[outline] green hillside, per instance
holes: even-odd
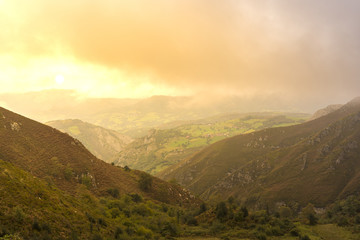
[[[359,238],[358,223],[360,223],[360,198],[355,195],[344,200],[335,202],[320,211],[309,205],[304,208],[289,208],[283,205],[272,208],[246,208],[252,206],[250,202],[242,202],[230,196],[226,201],[204,203],[179,185],[168,183],[139,171],[113,166],[96,158],[77,140],[57,130],[1,108],[0,117],[0,240],[43,239],[134,239],[138,240],[153,239],[275,239],[345,239],[354,240]],[[358,115],[354,114],[348,116],[338,128],[344,129],[344,133],[357,129]],[[341,162],[348,159],[356,148],[354,144],[348,146]],[[349,184],[350,195],[352,186],[357,186],[357,180],[353,179],[354,184]],[[355,137],[358,132],[352,131]],[[252,136],[251,133],[241,136]]]
[[[357,193],[360,189],[359,181],[360,167],[359,161],[360,151],[359,145],[360,139],[360,99],[355,99],[338,110],[320,118],[299,125],[267,129],[248,134],[232,137],[216,143],[160,174],[165,179],[174,179],[205,199],[223,199],[232,195],[247,204],[259,207],[267,205],[273,205],[284,202],[288,204],[304,206],[310,201],[318,206],[324,206],[339,198],[343,198],[350,194]]]
[[[61,131],[69,134],[73,137],[81,141],[88,150],[93,154],[100,159],[104,160],[105,162],[109,162],[113,159],[114,155],[121,151],[124,147],[132,141],[132,139],[118,132],[113,130],[107,129],[88,123],[75,119],[70,119],[66,120],[60,120],[48,122],[46,124],[57,129]]]
[[[253,113],[251,114],[231,114],[221,115],[196,121],[180,122],[159,126],[159,129],[149,131],[147,136],[138,139],[125,147],[113,160],[116,165],[124,166],[126,165],[132,168],[139,169],[150,173],[155,174],[173,165],[199,151],[206,146],[226,138],[241,134],[244,134],[266,128],[292,125],[304,122],[309,116],[305,114],[286,113]]]

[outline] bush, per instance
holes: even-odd
[[[224,231],[226,229],[225,225],[218,221],[214,221],[212,224],[211,228],[210,226],[210,231],[214,234]]]
[[[132,210],[132,213],[137,214],[144,217],[147,216],[151,215],[151,211],[146,205],[142,204],[138,205],[135,205]]]
[[[255,234],[256,238],[256,239],[261,240],[266,240],[267,238],[265,234],[260,232],[258,232]]]
[[[64,178],[68,181],[70,181],[74,175],[73,171],[71,167],[67,166],[64,170]]]
[[[41,227],[37,220],[34,220],[33,224],[32,225],[32,229],[37,231],[41,231]]]
[[[97,234],[93,236],[92,240],[102,240],[102,237],[98,234]]]
[[[114,235],[115,239],[119,239],[121,237],[119,236],[123,234],[123,232],[122,228],[118,227],[116,227],[115,234]]]
[[[116,218],[121,215],[119,214],[121,213],[119,209],[117,208],[112,208],[111,210],[110,208],[110,213],[112,218]]]
[[[162,237],[163,236],[169,236],[174,237],[178,235],[178,229],[176,224],[172,222],[168,222],[164,223],[164,224],[161,230]]]
[[[249,215],[248,210],[244,205],[242,208],[241,206],[241,212],[243,213],[243,217],[245,218]]]
[[[22,223],[25,217],[25,215],[21,207],[17,206],[14,209],[14,216],[15,220],[19,223]]]
[[[311,240],[309,236],[307,235],[302,235],[304,236],[300,236],[299,239],[300,240]]]
[[[107,190],[108,191],[106,192],[114,198],[119,198],[119,190],[116,188],[110,188]]]
[[[133,202],[137,203],[142,202],[143,199],[142,198],[139,194],[135,193],[136,194],[130,194],[130,198],[131,197]]]
[[[308,218],[309,222],[309,225],[316,225],[318,220],[317,219],[314,214],[309,214]]]
[[[143,172],[143,173],[140,174],[140,177],[138,181],[139,187],[140,189],[144,191],[148,191],[150,190],[152,186],[152,182],[153,180],[151,176],[151,175],[148,174]]]
[[[225,202],[221,202],[217,204],[216,209],[216,218],[219,219],[223,219],[227,216],[228,212],[228,208],[226,206]]]

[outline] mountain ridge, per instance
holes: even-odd
[[[298,202],[303,205],[308,199],[322,207],[338,197],[333,194],[329,199],[325,194],[331,192],[331,187],[327,186],[325,182],[321,182],[324,197],[319,196],[315,198],[316,194],[311,188],[307,191],[302,185],[294,180],[297,172],[312,171],[321,174],[327,174],[322,165],[314,160],[322,152],[327,153],[331,148],[326,144],[316,145],[321,139],[321,134],[325,134],[329,126],[333,124],[351,124],[345,120],[351,118],[356,122],[360,110],[359,97],[335,111],[317,119],[298,125],[263,130],[245,135],[237,136],[223,140],[208,147],[174,167],[158,175],[166,179],[175,178],[178,182],[206,199],[215,198],[224,198],[233,194],[246,202],[258,205],[262,198],[263,202],[267,199],[273,203],[279,200],[274,197],[282,194],[282,198],[293,202],[296,194],[299,198]],[[340,140],[333,136],[328,143],[342,140],[347,144],[341,147],[351,146],[351,131],[347,131]],[[272,181],[278,181],[272,186],[268,185],[261,179],[268,179],[269,173],[275,173],[280,175],[272,175]],[[291,183],[294,188],[301,189],[302,195],[298,195],[290,188],[285,187]],[[358,155],[357,148],[353,148],[351,153],[355,156],[350,159],[355,163]],[[323,164],[330,164],[334,161],[335,155],[325,159]],[[322,177],[309,174],[309,179],[321,181]],[[351,185],[355,180],[348,180],[350,184],[346,189],[357,189],[356,185]],[[354,125],[353,133],[359,135],[358,125]],[[289,183],[280,180],[282,176],[287,176]],[[228,184],[230,178],[234,181],[238,179],[237,183]],[[303,196],[311,192],[311,199]],[[305,155],[307,148],[314,150]],[[348,165],[344,169],[352,170]],[[283,165],[288,164],[288,171]],[[341,151],[340,147],[333,150]],[[339,192],[338,196],[346,195]],[[260,192],[269,192],[264,195]],[[358,135],[353,138],[358,140]],[[292,168],[297,170],[292,173]],[[315,161],[313,165],[308,164]],[[223,191],[224,187],[229,189]],[[287,195],[283,192],[289,191]]]
[[[11,163],[35,176],[46,180],[53,183],[62,190],[69,193],[74,194],[80,185],[84,185],[96,195],[108,195],[108,189],[118,189],[120,194],[133,193],[137,193],[156,200],[165,201],[175,204],[191,204],[197,201],[191,194],[176,186],[165,182],[157,178],[153,178],[153,191],[149,192],[145,192],[140,189],[138,183],[141,172],[133,170],[127,171],[122,168],[116,167],[106,163],[92,155],[80,142],[69,135],[63,133],[56,129],[37,122],[12,112],[0,107],[0,159]]]

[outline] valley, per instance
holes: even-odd
[[[310,116],[306,114],[286,113],[270,113],[264,113],[224,114],[204,119],[177,123],[180,126],[172,127],[173,124],[161,125],[156,129],[150,130],[146,136],[135,140],[114,156],[113,160],[114,164],[142,170],[152,174],[156,174],[175,164],[201,150],[206,146],[226,138],[241,134],[251,133],[251,132],[266,128],[285,126],[292,125],[304,122]]]

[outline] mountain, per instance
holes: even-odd
[[[46,124],[57,129],[61,131],[69,134],[73,137],[81,141],[88,150],[98,158],[110,163],[114,156],[119,152],[128,144],[133,140],[129,137],[124,135],[116,131],[108,129],[75,119],[69,119],[67,120],[60,120],[47,122]]]
[[[173,165],[199,151],[208,145],[218,141],[235,135],[242,134],[269,127],[291,125],[303,122],[307,119],[308,114],[288,113],[278,113],[267,112],[263,113],[251,113],[241,114],[237,113],[227,114],[223,114],[195,121],[179,122],[171,123],[159,126],[159,129],[153,129],[148,132],[147,136],[137,139],[133,142],[125,147],[113,160],[115,165],[126,166],[155,174]]]
[[[335,200],[360,192],[360,186],[360,98],[356,98],[335,111],[317,119],[298,125],[266,129],[248,134],[232,137],[213,144],[189,158],[159,174],[164,179],[174,179],[205,199],[224,199],[232,195],[248,204],[260,207],[284,203],[303,206],[310,202],[318,206],[325,206]]]
[[[117,167],[106,163],[92,155],[78,140],[60,131],[7,110],[0,107],[0,239],[7,239],[158,239],[162,237],[168,237],[178,233],[173,231],[169,233],[172,227],[177,227],[175,212],[186,211],[186,208],[198,206],[202,202],[189,192],[178,185],[166,182],[140,171]]]
[[[322,109],[317,110],[310,119],[311,120],[313,120],[319,118],[328,114],[332,112],[337,110],[343,106],[342,104],[332,104],[334,105],[330,105]]]
[[[72,119],[77,119],[109,129],[117,130],[121,133],[134,138],[146,136],[148,131],[159,126],[177,121],[185,121],[210,117],[219,114],[234,112],[244,113],[249,112],[312,112],[316,105],[307,104],[305,100],[294,103],[290,103],[282,101],[275,96],[251,97],[229,96],[213,96],[206,93],[192,96],[156,96],[140,99],[104,98],[93,98],[87,97],[73,90],[67,90],[53,89],[35,92],[0,94],[0,104],[13,111],[20,112],[33,119],[43,122],[47,122],[55,120]]]
[[[178,203],[185,204],[192,201],[190,195],[181,188],[172,185],[157,178],[153,178],[153,190],[150,192],[142,191],[139,187],[139,182],[142,172],[133,170],[131,171],[110,165],[97,158],[93,155],[83,146],[81,142],[74,138],[53,128],[37,122],[0,107],[0,159],[10,163],[22,169],[39,178],[44,179],[53,184],[63,191],[73,194],[76,193],[80,185],[84,185],[93,193],[98,196],[108,195],[109,189],[117,189],[120,194],[135,193],[141,194],[152,199],[165,200],[170,203]],[[173,191],[163,191],[171,188]]]

